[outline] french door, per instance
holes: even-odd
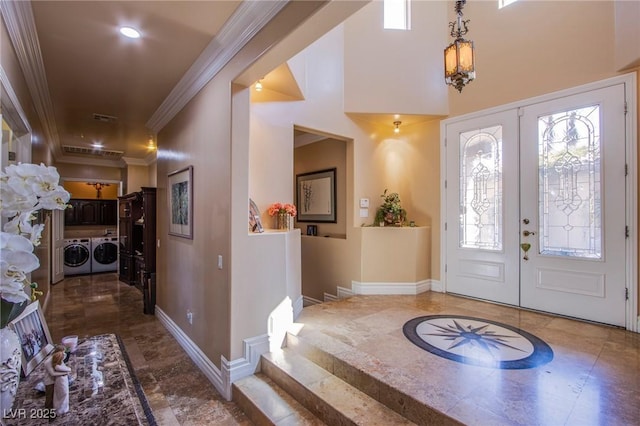
[[[620,326],[625,326],[627,277],[626,248],[626,158],[625,85],[617,84],[446,124],[446,261],[445,278],[447,291],[498,302]]]

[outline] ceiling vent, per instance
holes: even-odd
[[[117,121],[119,119],[116,117],[103,114],[94,113],[93,115],[93,119],[97,121],[108,123],[112,123]]]
[[[63,152],[68,154],[79,155],[87,155],[100,157],[109,159],[114,160],[118,160],[123,156],[124,152],[120,151],[100,149],[90,148],[75,146],[63,145]]]

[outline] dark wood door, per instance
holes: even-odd
[[[100,202],[96,200],[86,200],[84,201],[80,201],[76,214],[77,223],[80,225],[100,225]]]
[[[117,225],[118,215],[117,204],[117,200],[104,200],[100,202],[101,218],[101,224],[107,226],[113,226]]]

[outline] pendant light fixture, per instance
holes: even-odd
[[[461,92],[463,87],[475,78],[475,57],[473,41],[467,40],[462,37],[467,34],[468,30],[467,25],[470,20],[462,20],[463,15],[462,10],[467,0],[458,0],[455,4],[455,11],[457,15],[456,21],[449,23],[450,33],[454,40],[444,51],[445,80],[448,85],[451,85]]]

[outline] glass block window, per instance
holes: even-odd
[[[460,247],[490,250],[503,250],[503,208],[502,155],[502,125],[485,128],[461,133],[459,141],[460,151]]]
[[[539,186],[538,197],[540,224],[539,248],[541,254],[555,256],[567,256],[598,259],[602,257],[602,219],[601,202],[602,198],[601,175],[600,107],[596,105],[538,117]]]

